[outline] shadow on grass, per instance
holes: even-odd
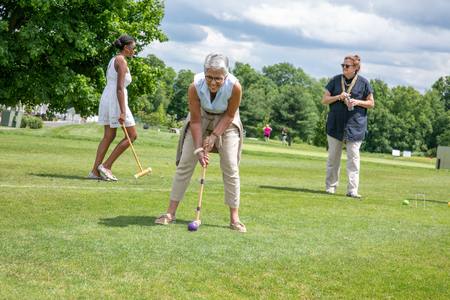
[[[298,192],[312,193],[319,194],[326,194],[326,192],[324,191],[320,191],[308,189],[298,188],[285,187],[269,186],[260,186],[260,188],[265,189],[283,190],[287,191]]]
[[[131,225],[146,226],[164,226],[160,224],[155,224],[156,217],[142,216],[118,216],[114,218],[100,218],[99,224],[102,225],[112,227],[126,227]],[[179,224],[187,226],[192,220],[187,221],[182,219],[176,219],[176,221],[173,225]],[[222,228],[229,228],[226,226],[212,225],[203,223],[202,222],[201,226],[215,227]]]
[[[427,199],[426,198],[425,202],[431,202],[435,203],[448,204],[448,202],[444,201],[431,200]],[[417,199],[417,203],[420,204],[420,203],[423,204],[423,197],[421,197]],[[415,198],[411,198],[409,199],[405,199],[407,200],[411,202],[411,203],[415,203]]]
[[[42,174],[26,173],[29,175],[43,177],[51,178],[68,179],[87,180],[92,180],[94,179],[89,179],[87,175],[85,176],[68,175],[58,174]],[[102,180],[97,180],[100,181]]]

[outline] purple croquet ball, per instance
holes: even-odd
[[[194,222],[189,223],[188,226],[188,230],[191,231],[197,231],[198,227],[198,223],[194,221]]]

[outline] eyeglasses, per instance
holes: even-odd
[[[341,67],[344,68],[344,67],[348,69],[349,68],[352,66],[355,66],[353,65],[341,64]]]
[[[206,81],[211,82],[214,80],[216,83],[220,83],[225,79],[221,77],[217,77],[205,76]]]
[[[135,46],[127,45],[125,45],[133,49],[137,48],[136,47],[136,44]]]

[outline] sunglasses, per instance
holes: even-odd
[[[127,45],[125,45],[133,49],[137,48],[136,47],[136,44],[135,46]]]
[[[344,68],[344,67],[348,69],[349,68],[352,66],[355,66],[353,65],[341,64],[341,67]]]

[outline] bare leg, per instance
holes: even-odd
[[[94,166],[91,172],[95,175],[99,177],[100,173],[97,168],[102,162],[109,148],[109,147],[115,138],[116,134],[116,128],[112,128],[108,125],[104,125],[104,136],[98,147],[97,153],[95,161]]]
[[[238,208],[231,208],[230,206],[230,220],[232,224],[233,224],[238,221],[240,221],[238,214]]]
[[[181,201],[177,201],[171,200],[170,201],[169,207],[166,214],[169,218],[173,218],[171,217],[175,216],[177,208],[180,202]]]
[[[111,174],[112,174],[111,170],[113,164],[122,153],[129,147],[129,143],[126,137],[126,135],[117,145],[106,161],[103,164],[103,165],[107,171]],[[135,126],[130,126],[132,127],[126,127],[129,136],[132,143],[136,140],[137,136],[137,134]]]

